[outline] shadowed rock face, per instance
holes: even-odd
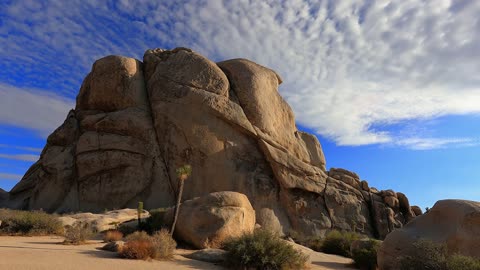
[[[406,226],[388,235],[378,251],[378,261],[379,269],[386,270],[399,269],[398,260],[399,256],[414,256],[416,251],[413,244],[420,239],[428,240],[438,244],[445,244],[450,254],[457,253],[462,255],[480,258],[480,202],[461,200],[440,200],[428,212],[412,221]]]
[[[173,206],[178,188],[175,169],[184,164],[192,164],[194,174],[185,182],[184,200],[219,191],[236,191],[246,195],[255,209],[257,224],[284,233],[292,230],[305,235],[322,235],[332,229],[352,230],[381,238],[396,227],[400,227],[415,215],[405,196],[399,196],[394,192],[379,192],[371,188],[354,173],[341,169],[326,171],[325,158],[320,144],[315,136],[296,129],[293,111],[277,91],[281,78],[272,70],[245,59],[236,59],[215,63],[185,47],[172,50],[155,49],[146,51],[143,61],[119,56],[108,56],[96,61],[81,87],[74,110],[69,113],[64,123],[50,135],[39,160],[27,172],[21,181],[8,194],[0,191],[0,204],[19,209],[43,209],[50,212],[89,211],[96,212],[114,208],[135,207],[138,201],[143,201],[146,209]]]

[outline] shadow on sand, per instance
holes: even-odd
[[[313,261],[312,264],[315,265],[332,269],[356,269],[356,268],[353,264],[353,263],[348,264],[336,262],[327,262]]]
[[[176,260],[174,259],[169,262],[193,269],[207,270],[216,269],[220,270],[223,269],[228,269],[217,265],[200,261],[193,260],[189,259],[187,260]],[[94,250],[84,250],[79,253],[99,258],[110,259],[128,260],[129,259],[122,258],[115,252],[105,251],[98,248]],[[154,260],[149,260],[152,262],[157,262]]]

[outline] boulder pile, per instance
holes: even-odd
[[[305,235],[322,235],[333,229],[349,230],[380,238],[419,215],[418,209],[411,207],[406,196],[389,190],[379,191],[371,187],[356,174],[347,170],[332,168],[327,172],[324,153],[316,136],[297,130],[293,111],[277,91],[282,79],[275,71],[245,59],[236,59],[215,63],[186,47],[171,50],[155,49],[146,51],[142,61],[122,56],[108,56],[96,61],[83,82],[76,100],[76,107],[68,113],[65,122],[50,135],[40,158],[26,173],[20,182],[7,195],[0,191],[0,205],[20,209],[43,209],[50,212],[74,212],[83,211],[100,212],[106,209],[135,208],[138,202],[143,201],[146,209],[174,206],[178,188],[175,169],[185,164],[192,165],[193,173],[185,183],[184,201],[221,191],[234,191],[245,195],[255,211],[256,222],[262,226],[284,234],[292,230]]]

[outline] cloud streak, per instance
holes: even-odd
[[[0,158],[22,161],[35,162],[39,159],[39,157],[38,155],[30,154],[0,154]]]
[[[20,180],[23,176],[23,175],[16,174],[4,173],[0,173],[0,180],[12,180],[16,181]]]
[[[42,148],[30,147],[22,146],[8,145],[4,144],[0,144],[0,148],[6,148],[19,150],[23,150],[23,151],[39,153],[42,151]]]
[[[299,123],[342,145],[391,144],[418,149],[464,145],[472,138],[423,138],[410,134],[398,134],[393,131],[372,128],[380,124],[393,124],[413,120],[434,118],[449,115],[480,114],[480,63],[478,53],[480,49],[480,1],[386,1],[382,0],[322,1],[142,1],[73,1],[17,1],[0,7],[5,23],[0,26],[0,42],[4,45],[0,54],[0,79],[6,84],[0,85],[0,95],[18,95],[26,104],[35,103],[27,88],[53,89],[71,98],[75,95],[82,78],[88,71],[93,60],[108,54],[121,54],[140,58],[146,48],[187,46],[215,60],[240,57],[248,58],[277,70],[285,80],[279,91],[291,105]],[[18,117],[11,114],[0,119],[4,122],[13,117],[9,122],[49,131],[61,121],[71,101],[48,97],[51,106],[36,105],[27,113]],[[32,115],[44,119],[42,124],[36,124]],[[12,73],[27,79],[20,82]],[[39,109],[40,114],[30,114]]]
[[[65,118],[69,110],[74,107],[74,102],[71,100],[50,92],[20,88],[0,83],[0,123],[10,125],[22,127],[35,130],[40,136],[45,137],[61,124]],[[29,150],[24,147],[20,147],[24,150]],[[38,149],[28,149],[38,151]]]

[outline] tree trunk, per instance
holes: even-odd
[[[171,230],[170,232],[172,236],[174,236],[173,235],[178,217],[181,200],[184,186],[184,180],[181,179],[180,181],[180,185],[179,192],[177,197],[177,201],[174,214],[174,219],[172,225]]]

